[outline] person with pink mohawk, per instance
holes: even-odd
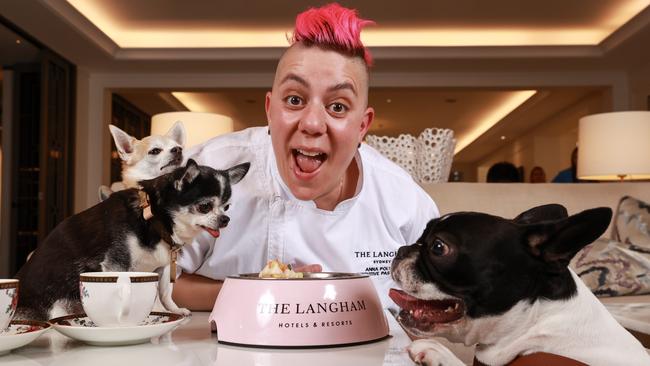
[[[189,151],[186,155],[201,164],[220,169],[242,162],[251,161],[251,167],[246,177],[232,188],[230,223],[217,240],[204,235],[183,249],[178,263],[182,273],[176,283],[173,294],[176,303],[194,310],[211,310],[225,276],[260,271],[270,259],[292,264],[295,271],[321,271],[367,273],[372,277],[384,305],[392,304],[387,295],[392,283],[389,272],[391,260],[400,246],[413,243],[419,238],[429,220],[440,215],[436,205],[405,171],[362,142],[375,116],[374,108],[368,106],[369,71],[373,59],[360,38],[362,27],[375,23],[360,18],[355,10],[330,3],[320,8],[311,8],[298,15],[288,48],[278,62],[271,91],[266,93],[265,106],[268,127],[258,127],[216,137]]]

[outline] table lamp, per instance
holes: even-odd
[[[186,140],[185,147],[187,148],[201,143],[213,137],[233,131],[233,120],[229,117],[220,114],[199,112],[169,112],[153,115],[151,123],[151,135],[164,135],[172,126],[176,121],[182,121],[186,131]]]
[[[580,179],[605,181],[650,179],[650,111],[625,111],[621,112],[602,113],[586,116],[579,120],[578,157],[577,175]]]

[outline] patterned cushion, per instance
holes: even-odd
[[[650,254],[650,236],[648,230],[648,226],[650,223],[650,205],[644,202],[629,196],[625,196],[619,202],[614,220],[615,220],[612,240],[613,239],[629,245],[631,249],[643,253]]]
[[[606,296],[637,295],[650,293],[650,255],[631,249],[629,245],[605,238],[601,238],[583,249],[573,259],[570,265],[596,296]]]
[[[612,240],[601,238],[578,253],[571,262],[571,266],[591,290],[598,296],[638,295],[650,293],[650,236],[648,232],[648,225],[650,221],[650,207],[647,203],[625,195],[619,202],[614,219],[614,225],[612,233]]]

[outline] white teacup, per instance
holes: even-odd
[[[150,313],[156,299],[158,284],[158,274],[151,272],[89,272],[80,274],[80,297],[85,313],[97,326],[108,327],[132,326],[140,324]]]
[[[15,313],[18,301],[19,280],[15,279],[0,279],[0,332],[8,327]]]

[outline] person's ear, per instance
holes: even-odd
[[[271,118],[270,120],[270,106],[272,95],[272,91],[268,91],[266,94],[265,99],[265,110],[267,121],[268,126],[270,131]]]
[[[359,138],[359,142],[363,141],[363,140],[369,129],[374,119],[375,113],[374,109],[372,107],[368,107],[365,111],[363,116],[362,119],[359,132],[360,133]]]

